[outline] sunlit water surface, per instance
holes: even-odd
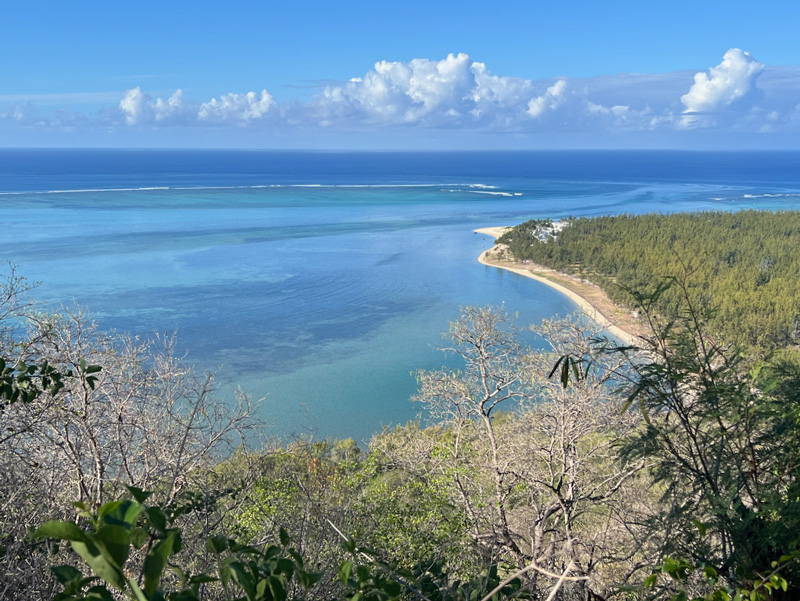
[[[263,398],[262,416],[274,424],[268,433],[283,436],[302,432],[364,440],[383,426],[412,420],[420,410],[408,400],[415,391],[415,370],[442,367],[441,336],[462,305],[502,305],[524,325],[575,311],[575,304],[542,284],[478,264],[476,258],[491,242],[472,231],[477,227],[514,224],[535,217],[754,208],[780,210],[800,207],[800,176],[797,153],[562,152],[558,153],[298,153],[195,151],[111,151],[1,150],[0,155],[0,200],[6,235],[0,245],[3,259],[18,265],[20,273],[42,283],[35,294],[53,309],[71,302],[88,307],[103,327],[141,335],[178,331],[179,351],[200,369],[218,371],[221,390],[237,387]]]

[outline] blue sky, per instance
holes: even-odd
[[[800,3],[778,0],[761,9],[748,2],[535,2],[360,2],[162,2],[123,4],[90,1],[15,3],[5,7],[0,31],[0,146],[355,148],[800,148],[800,35]]]

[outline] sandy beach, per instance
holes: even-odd
[[[640,342],[639,337],[641,330],[633,315],[628,311],[612,303],[604,291],[597,286],[584,280],[579,279],[536,264],[510,261],[500,256],[501,247],[495,246],[480,255],[478,259],[481,264],[506,270],[538,281],[555,289],[575,302],[592,319],[614,336],[624,343],[634,345]],[[490,236],[497,240],[509,227],[488,227],[473,230],[477,233]]]

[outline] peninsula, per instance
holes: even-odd
[[[573,276],[527,261],[517,261],[508,255],[506,245],[496,244],[492,248],[485,251],[478,257],[478,261],[485,265],[506,270],[533,279],[551,287],[571,299],[593,320],[625,344],[636,345],[642,330],[633,313],[613,303],[600,287],[583,279]],[[489,236],[496,240],[512,228],[509,227],[487,227],[473,230],[477,233]]]
[[[740,352],[754,360],[778,349],[797,348],[800,340],[800,260],[796,250],[800,244],[800,211],[762,211],[744,210],[733,212],[660,213],[571,218],[567,220],[534,219],[513,227],[480,231],[490,235],[501,235],[483,259],[489,264],[508,269],[573,292],[592,308],[581,305],[600,323],[611,323],[629,334],[638,335],[633,312],[644,298],[651,310],[667,323],[691,309],[708,325],[709,336],[724,345],[736,345]]]

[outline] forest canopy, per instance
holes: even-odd
[[[712,333],[729,343],[736,343],[744,348],[763,352],[796,344],[800,336],[800,228],[800,211],[771,212],[747,210],[735,212],[701,212],[670,214],[622,215],[569,219],[569,225],[556,231],[547,220],[528,221],[513,228],[498,240],[518,261],[529,261],[586,279],[605,289],[613,301],[628,307],[636,306],[629,291],[653,290],[676,277],[686,282],[693,306],[714,309],[709,325]],[[673,286],[662,293],[655,308],[665,316],[674,318],[681,306],[681,291]]]

